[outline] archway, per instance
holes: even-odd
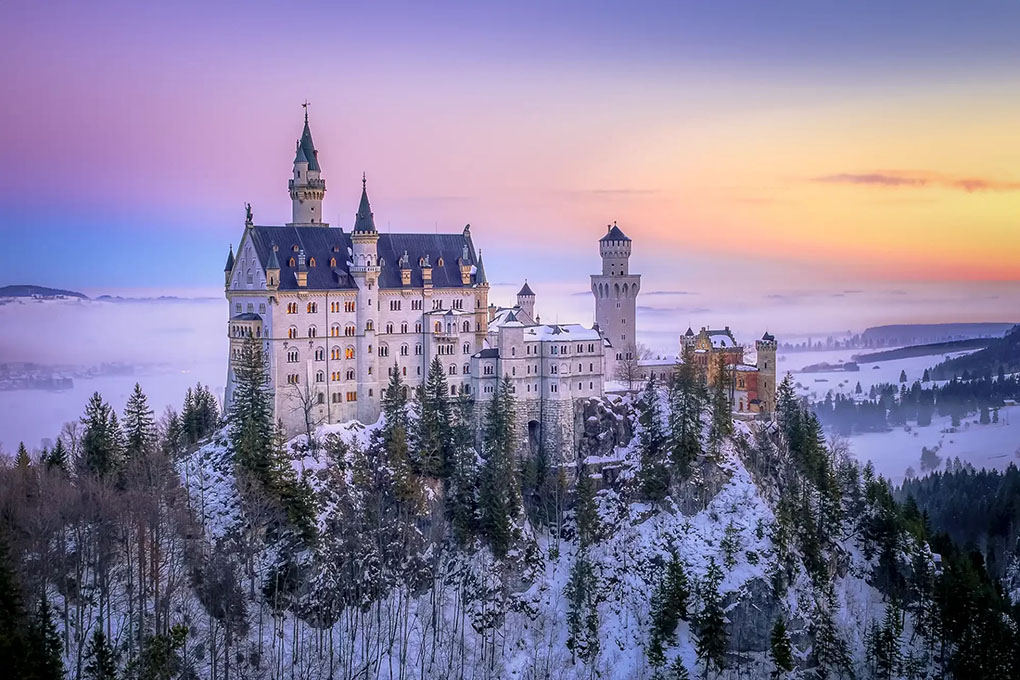
[[[528,447],[530,455],[533,457],[537,456],[539,452],[541,444],[541,425],[539,421],[535,420],[530,420],[528,423]]]

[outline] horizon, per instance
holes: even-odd
[[[1018,3],[984,2],[982,14],[950,3],[814,8],[810,2],[766,8],[747,2],[718,7],[645,3],[628,12],[612,6],[494,8],[449,4],[433,14],[408,6],[308,7],[314,23],[263,3],[245,4],[246,11],[193,4],[146,10],[116,2],[77,7],[57,3],[5,8],[0,50],[10,99],[31,104],[0,110],[0,152],[7,175],[0,191],[0,233],[6,241],[0,285],[24,281],[64,288],[182,288],[216,286],[225,253],[242,230],[244,201],[251,202],[260,225],[287,222],[286,183],[306,97],[326,183],[325,218],[350,229],[364,170],[380,231],[457,231],[469,222],[492,270],[535,281],[555,270],[554,284],[587,276],[603,226],[616,220],[635,240],[642,274],[665,285],[739,278],[747,290],[887,283],[992,285],[1008,291],[1020,278],[1016,262],[1020,142],[1012,131],[1020,112],[1020,95],[1010,86],[1020,55],[1009,29],[1020,17]],[[92,264],[109,256],[117,267]],[[34,40],[44,25],[49,41]]]

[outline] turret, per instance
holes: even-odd
[[[363,188],[352,234],[353,266],[350,272],[356,277],[365,277],[365,283],[374,285],[379,271],[377,245],[379,236],[374,223],[374,216],[367,193],[367,179],[363,173]]]
[[[600,252],[603,261],[602,274],[612,276],[621,276],[629,274],[629,258],[631,254],[632,242],[614,222],[613,225],[607,225],[607,234],[599,240]]]
[[[612,346],[606,353],[605,368],[608,379],[616,379],[621,361],[635,358],[637,351],[636,324],[636,298],[640,288],[640,275],[629,273],[629,260],[633,241],[614,223],[607,226],[607,232],[599,241],[599,250],[602,261],[602,273],[591,276],[591,288],[595,301],[595,321],[601,334]]]
[[[465,243],[463,247],[461,258],[458,258],[458,264],[462,285],[467,286],[471,285],[471,271],[472,267],[469,249],[467,244]]]
[[[226,263],[224,271],[225,275],[225,285],[229,286],[230,281],[232,272],[234,265],[235,260],[234,255],[231,244]]]
[[[288,226],[329,226],[322,218],[322,203],[326,189],[325,183],[321,176],[321,171],[313,141],[311,136],[306,105],[304,126],[302,134],[296,145],[296,153],[293,165],[293,175],[288,184],[289,191],[292,201],[292,221]]]
[[[760,340],[756,341],[758,375],[758,397],[761,403],[761,410],[766,413],[774,413],[776,396],[777,354],[777,343],[774,336],[766,331]]]
[[[277,247],[274,242],[271,246],[269,259],[266,266],[267,282],[267,289],[271,291],[277,290],[279,286],[280,274],[280,267],[277,255]]]
[[[530,320],[534,321],[535,298],[535,294],[526,281],[517,294],[517,306],[521,308],[527,315]]]

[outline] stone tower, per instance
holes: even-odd
[[[607,232],[599,241],[600,253],[602,260],[602,273],[591,276],[591,286],[595,301],[595,320],[603,337],[613,346],[606,351],[605,375],[608,380],[616,380],[620,361],[636,358],[636,299],[640,286],[640,275],[629,273],[629,260],[632,242],[615,223],[607,227]]]
[[[535,302],[536,298],[535,294],[526,281],[517,294],[517,306],[521,308],[532,322],[535,322]]]
[[[776,389],[777,385],[776,378],[777,372],[776,365],[777,343],[774,337],[767,331],[760,340],[756,341],[757,365],[759,371],[758,382],[759,392],[758,396],[762,406],[762,410],[770,414],[774,413],[776,398]]]
[[[374,218],[367,193],[367,181],[363,174],[362,193],[351,238],[352,248],[350,272],[356,283],[358,290],[356,305],[356,328],[357,344],[356,353],[358,404],[359,419],[363,422],[375,422],[379,414],[377,392],[382,385],[375,359],[376,332],[374,323],[378,316],[378,280],[380,269],[378,258],[378,246],[379,234],[374,223]]]
[[[328,226],[322,215],[322,203],[326,189],[325,182],[321,177],[321,170],[317,158],[317,152],[312,141],[306,107],[304,126],[301,137],[297,142],[296,154],[293,165],[293,175],[288,183],[290,196],[292,200],[292,222],[287,226]]]

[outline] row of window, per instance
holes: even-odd
[[[238,302],[234,306],[235,315],[242,313],[242,304]],[[254,303],[248,302],[245,311],[250,312],[248,313],[254,312]],[[266,310],[266,307],[265,303],[260,303],[258,310],[260,314],[264,314]]]

